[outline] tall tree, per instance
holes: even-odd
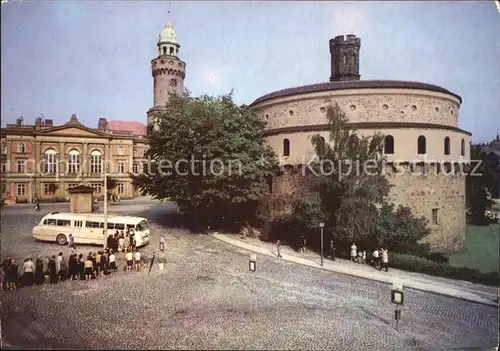
[[[477,144],[471,146],[470,152],[471,166],[466,177],[466,202],[469,215],[469,219],[472,223],[479,224],[486,223],[485,212],[493,203],[490,197],[492,186],[495,181],[495,172],[491,169],[487,155],[482,150],[482,146]]]
[[[277,158],[270,147],[264,147],[263,131],[266,123],[249,110],[247,106],[237,106],[232,99],[232,93],[221,97],[213,97],[207,96],[193,97],[187,92],[183,95],[171,95],[165,111],[157,113],[155,117],[159,128],[152,135],[147,156],[151,159],[150,172],[135,177],[134,183],[158,199],[170,199],[186,209],[186,213],[201,227],[245,222],[254,214],[260,199],[269,192],[267,179],[272,176],[277,168]]]
[[[396,207],[386,201],[391,186],[382,171],[385,164],[383,153],[384,135],[378,134],[368,137],[358,135],[355,129],[349,124],[346,115],[338,105],[328,107],[328,122],[330,131],[328,143],[318,134],[311,139],[317,155],[317,160],[310,165],[310,193],[295,202],[293,217],[290,221],[298,228],[308,230],[317,230],[319,221],[325,221],[326,232],[331,232],[338,243],[346,245],[353,241],[366,247],[374,247],[378,245],[388,245],[393,251],[406,252],[411,249],[425,252],[428,247],[417,242],[429,233],[425,218],[415,218],[408,207]]]

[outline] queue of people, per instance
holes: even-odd
[[[14,259],[7,257],[0,266],[0,289],[14,290],[21,286],[41,285],[48,282],[53,284],[70,280],[82,280],[89,281],[112,273],[118,271],[117,258],[114,249],[110,247],[96,252],[89,252],[86,256],[82,253],[77,254],[75,246],[70,244],[70,253],[67,259],[61,251],[57,256],[43,258],[40,254],[35,261],[30,257],[26,258],[20,268]],[[133,268],[137,271],[145,269],[142,254],[134,245],[122,249],[127,262],[124,270],[129,271]],[[163,268],[166,258],[162,257],[160,270]]]

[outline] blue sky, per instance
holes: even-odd
[[[491,140],[500,128],[500,15],[493,2],[183,2],[63,2],[23,2],[2,3],[1,22],[2,35],[1,50],[1,104],[2,126],[23,115],[25,123],[32,123],[41,113],[58,124],[66,122],[74,112],[86,126],[97,127],[98,118],[146,121],[146,112],[153,104],[153,84],[149,61],[156,56],[158,34],[170,18],[181,45],[180,56],[187,64],[185,86],[195,94],[221,95],[233,89],[237,103],[250,103],[262,94],[289,87],[328,81],[330,74],[328,40],[336,35],[353,33],[362,38],[360,67],[362,79],[387,79],[421,81],[442,86],[462,96],[464,101],[460,113],[460,127],[473,133],[473,142]]]

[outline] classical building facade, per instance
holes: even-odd
[[[425,240],[437,251],[453,251],[459,248],[464,240],[466,224],[465,177],[461,170],[464,163],[469,163],[471,133],[459,129],[459,109],[462,102],[461,97],[443,88],[426,83],[380,80],[360,80],[359,67],[360,39],[353,35],[346,35],[330,39],[331,67],[331,76],[328,82],[281,90],[262,96],[249,105],[267,121],[265,133],[267,142],[281,158],[287,172],[273,181],[273,197],[284,202],[273,211],[291,211],[290,205],[286,199],[291,199],[301,188],[303,166],[315,155],[311,142],[311,136],[319,134],[328,141],[326,111],[331,104],[338,104],[361,135],[372,135],[377,132],[385,135],[384,152],[388,162],[384,171],[393,186],[389,198],[395,203],[409,206],[415,215],[428,217],[432,233]]]
[[[104,118],[100,118],[96,129],[85,126],[79,122],[77,116],[73,114],[67,123],[55,127],[52,120],[39,118],[32,124],[25,124],[22,118],[18,119],[16,124],[9,124],[1,130],[1,197],[8,202],[29,202],[36,198],[49,201],[68,201],[70,196],[68,189],[84,183],[95,188],[95,197],[103,197],[104,168],[107,163],[109,176],[117,180],[116,192],[123,198],[130,198],[139,194],[139,190],[134,188],[131,175],[146,170],[147,164],[144,156],[148,146],[148,128],[154,128],[154,112],[163,110],[171,92],[180,92],[184,91],[185,63],[178,58],[179,46],[176,33],[169,22],[159,34],[158,44],[158,57],[152,60],[152,74],[154,82],[154,92],[153,107],[147,112],[148,118],[147,124],[133,121],[108,121]]]

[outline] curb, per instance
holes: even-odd
[[[498,302],[489,299],[485,297],[478,296],[474,296],[474,293],[468,293],[452,288],[459,294],[452,294],[439,291],[431,286],[428,288],[419,288],[406,283],[405,286],[412,289],[458,299],[490,306],[494,307],[498,307]],[[258,253],[273,258],[278,259],[275,255],[268,252],[262,252],[261,248],[249,243],[240,243],[236,240],[219,233],[210,233],[208,235],[218,240],[239,248]],[[356,277],[367,280],[375,281],[386,284],[392,284],[392,282],[374,277],[371,278],[343,271],[333,270],[325,267],[317,266],[308,262],[306,263],[294,259],[290,259],[285,256],[282,260],[289,262],[327,271]],[[397,280],[397,278],[387,278],[391,280]]]

